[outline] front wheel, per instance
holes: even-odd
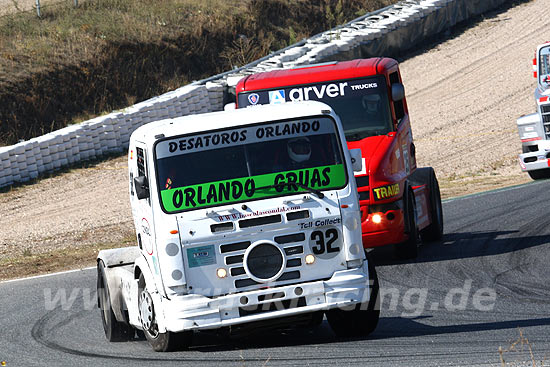
[[[545,179],[550,178],[550,169],[541,169],[537,170],[527,171],[530,177],[534,180]]]
[[[163,333],[159,332],[154,305],[151,295],[147,289],[144,277],[141,274],[138,284],[139,288],[138,297],[138,304],[141,322],[143,328],[143,332],[146,338],[154,350],[158,352],[168,352],[183,349],[190,346],[192,338],[192,331],[189,331],[177,333],[167,331]]]
[[[333,309],[326,312],[328,322],[335,334],[340,337],[352,337],[367,336],[375,330],[379,321],[380,311],[379,283],[376,271],[372,262],[368,260],[368,267],[370,287],[371,294],[368,303],[362,303],[358,304],[351,310]]]

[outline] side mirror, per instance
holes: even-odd
[[[134,186],[137,197],[139,200],[144,199],[149,197],[149,188],[147,180],[148,179],[144,176],[139,176],[134,178]]]
[[[361,149],[350,149],[350,153],[352,164],[352,168],[354,172],[361,173],[367,173],[362,171],[364,170],[363,164],[363,160],[361,152]]]
[[[394,102],[402,100],[405,96],[405,92],[403,84],[399,83],[395,83],[391,85],[392,99]]]

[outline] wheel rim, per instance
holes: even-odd
[[[155,337],[158,335],[158,330],[154,321],[154,312],[153,301],[149,293],[145,290],[143,290],[140,295],[140,301],[139,305],[141,322],[144,329],[147,332],[152,336]]]

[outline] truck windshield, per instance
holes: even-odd
[[[540,63],[539,77],[540,83],[544,89],[550,88],[550,46],[540,48],[539,65]]]
[[[344,187],[348,180],[344,164],[342,148],[337,133],[335,121],[328,117],[322,117],[256,125],[184,136],[158,141],[155,147],[157,181],[161,203],[165,212],[172,213],[189,210],[312,191],[335,189]]]
[[[387,87],[383,76],[374,76],[367,78],[333,81],[322,83],[286,87],[276,90],[267,90],[244,92],[238,94],[238,104],[239,108],[260,104],[274,104],[292,101],[313,100],[319,100],[331,106],[339,116],[343,125],[347,141],[356,141],[370,136],[383,135],[393,131],[393,127],[389,105]]]

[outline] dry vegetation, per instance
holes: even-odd
[[[70,123],[87,119],[99,114],[112,111],[172,90],[191,81],[207,77],[240,66],[293,43],[371,11],[396,2],[396,0],[297,0],[249,0],[232,2],[221,0],[194,1],[190,0],[85,0],[75,9],[70,2],[44,7],[41,19],[33,12],[21,12],[0,17],[0,144],[10,144],[55,130]]]
[[[550,364],[549,358],[547,353],[542,357],[535,355],[533,346],[532,345],[524,334],[522,329],[518,327],[519,337],[517,340],[511,342],[508,348],[499,347],[499,358],[500,356],[501,367],[512,366],[530,366],[534,367],[541,366],[539,367],[549,366]]]

